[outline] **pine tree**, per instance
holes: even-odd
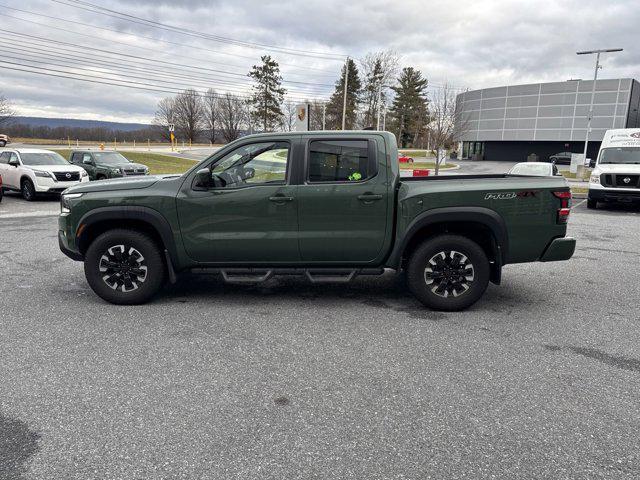
[[[278,63],[268,55],[261,57],[262,65],[254,65],[248,76],[254,79],[253,93],[249,102],[252,110],[251,115],[256,124],[262,125],[263,131],[269,131],[274,129],[279,123],[283,115],[282,106],[286,90],[281,87],[282,78],[280,74]]]
[[[411,67],[406,67],[402,71],[398,79],[398,85],[392,88],[395,93],[395,96],[389,113],[392,121],[392,131],[396,132],[398,142],[401,147],[406,147],[414,144],[421,131],[428,122],[428,102],[426,89],[428,84],[427,79],[423,78],[421,72]]]
[[[345,83],[345,71],[348,61],[348,79],[346,109],[346,115],[345,130],[351,130],[355,128],[357,119],[357,110],[360,102],[361,84],[356,64],[352,59],[348,59],[342,68],[342,72],[340,77],[336,84],[334,93],[331,96],[326,108],[326,119],[327,129],[332,130],[338,130],[342,128],[343,103],[344,99]]]

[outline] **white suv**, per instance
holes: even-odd
[[[83,168],[71,164],[56,152],[46,150],[26,149],[5,149],[0,152],[0,174],[2,178],[2,189],[20,191],[25,199],[29,201],[33,200],[38,193],[59,193],[72,186],[82,182],[89,182],[89,177]]]

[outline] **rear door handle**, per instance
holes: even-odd
[[[365,202],[365,203],[380,200],[384,197],[380,194],[373,194],[367,193],[365,194],[358,195],[358,200]]]
[[[274,196],[269,197],[269,201],[275,202],[278,203],[290,202],[294,200],[294,197],[278,195]]]

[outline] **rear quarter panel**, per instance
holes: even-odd
[[[539,259],[548,243],[554,238],[566,235],[566,225],[557,225],[557,210],[560,206],[560,201],[551,192],[568,188],[566,181],[562,178],[546,177],[518,177],[459,179],[452,176],[444,180],[430,180],[401,183],[398,195],[399,211],[396,238],[400,238],[414,219],[419,215],[431,209],[447,207],[483,207],[497,212],[504,220],[508,235],[509,247],[504,263],[513,263],[534,261]]]

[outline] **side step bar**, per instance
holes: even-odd
[[[381,275],[385,272],[383,268],[342,269],[336,268],[315,268],[311,269],[289,268],[259,269],[261,268],[232,268],[228,269],[212,268],[193,268],[190,272],[204,274],[220,274],[226,283],[237,284],[255,284],[264,282],[275,276],[285,275],[300,276],[304,276],[312,283],[347,283],[353,280],[356,276],[363,275]]]

